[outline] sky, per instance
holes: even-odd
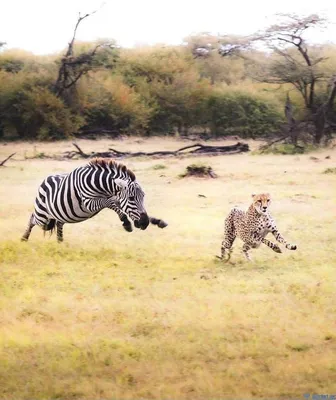
[[[331,25],[323,31],[311,31],[309,39],[318,43],[331,41],[336,42],[336,0],[320,0],[315,2],[307,0],[283,0],[279,1],[265,0],[169,0],[165,1],[159,0],[3,0],[0,4],[0,40],[7,43],[6,49],[19,48],[38,54],[47,54],[63,51],[71,38],[79,12],[83,14],[98,10],[95,14],[82,22],[78,29],[77,40],[90,41],[102,38],[107,39],[115,39],[123,48],[147,44],[163,43],[168,44],[180,44],[184,38],[193,33],[202,32],[225,34],[247,35],[266,27],[275,22],[275,13],[295,13],[302,15],[317,13],[326,17],[331,21]]]

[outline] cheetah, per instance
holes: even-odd
[[[225,226],[224,239],[221,248],[221,255],[220,259],[225,260],[225,254],[228,253],[227,262],[230,258],[232,249],[232,245],[237,236],[243,240],[244,244],[242,250],[248,261],[252,261],[248,251],[252,248],[258,248],[262,242],[278,254],[282,252],[279,246],[271,242],[265,238],[268,233],[271,232],[279,243],[283,243],[288,250],[297,250],[297,245],[287,243],[278,230],[275,223],[268,210],[271,202],[270,194],[264,194],[252,195],[253,201],[246,213],[245,212],[236,207],[231,210],[225,221]]]

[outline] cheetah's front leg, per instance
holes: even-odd
[[[284,244],[287,249],[292,250],[296,250],[297,248],[298,247],[294,244],[287,243],[287,242],[280,233],[277,229],[276,226],[273,226],[271,231],[275,238],[278,242]]]
[[[250,256],[248,252],[251,248],[251,246],[246,243],[244,243],[242,250],[245,256],[248,261],[252,261]]]
[[[275,244],[264,238],[262,239],[262,243],[263,243],[269,247],[270,248],[277,253],[282,253],[282,252],[279,246]]]

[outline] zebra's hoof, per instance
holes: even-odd
[[[158,222],[158,227],[162,229],[168,226],[168,223],[164,222],[166,221],[160,220],[159,224]]]
[[[297,246],[295,245],[291,245],[289,249],[292,250],[296,250],[297,248]]]
[[[28,240],[28,238],[22,237],[21,240],[21,242],[27,242]]]
[[[132,232],[133,230],[132,224],[130,223],[126,224],[123,224],[124,229],[128,232]]]

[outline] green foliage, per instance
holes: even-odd
[[[68,64],[72,66],[71,73],[64,82],[81,75],[74,86],[60,90],[56,83],[63,56],[38,56],[19,50],[5,50],[0,53],[0,138],[9,138],[53,140],[70,137],[74,132],[89,130],[142,135],[170,135],[185,136],[197,134],[219,137],[235,135],[245,138],[267,137],[277,133],[285,122],[284,107],[288,90],[293,86],[289,82],[280,88],[272,78],[284,73],[289,81],[308,77],[310,71],[299,63],[301,55],[289,50],[288,54],[296,61],[295,68],[290,68],[290,58],[285,60],[275,54],[267,54],[251,49],[245,49],[244,57],[221,57],[218,52],[219,36],[203,33],[187,38],[182,46],[152,46],[130,49],[117,49],[111,41],[77,42],[74,47],[74,55],[69,58]],[[315,68],[318,75],[330,75],[336,66],[336,51],[333,45],[310,49],[310,55],[321,60]],[[291,91],[294,117],[297,121],[307,118],[305,104],[299,91]],[[324,80],[318,80],[315,87],[315,107],[327,102],[330,83]],[[329,112],[327,116],[331,126],[325,134],[331,135],[332,127],[336,122],[335,112]],[[270,79],[261,83],[252,80],[249,76],[268,75]],[[205,57],[194,56],[198,47],[209,49]],[[287,153],[293,151],[276,148],[273,150]]]
[[[215,50],[218,47],[219,37],[206,32],[188,37],[184,40],[187,47],[191,53],[195,54],[199,48],[208,50],[206,57],[196,57],[195,65],[196,65],[202,78],[208,78],[212,85],[224,82],[228,85],[235,84],[246,78],[245,67],[245,62],[243,58],[224,58]]]
[[[10,72],[11,73],[17,73],[21,71],[25,71],[31,73],[40,73],[44,70],[55,70],[52,57],[35,56],[31,53],[22,50],[18,50],[7,50],[0,53],[0,71]]]
[[[84,111],[84,115],[86,119],[85,128],[106,128],[113,130],[137,133],[143,133],[147,127],[153,111],[135,90],[124,83],[122,76],[109,74],[102,72],[96,74],[95,79],[89,78],[80,86],[80,99],[81,107]]]
[[[125,83],[135,89],[152,109],[153,113],[147,128],[152,132],[168,134],[173,133],[177,129],[179,133],[187,133],[189,127],[199,125],[204,114],[204,107],[210,86],[208,81],[201,78],[196,65],[191,55],[182,48],[166,47],[168,48],[152,47],[154,48],[143,49],[125,52],[121,57],[121,73],[124,77]]]
[[[0,96],[0,137],[11,138],[49,140],[60,139],[70,137],[73,133],[77,131],[84,121],[82,117],[73,114],[48,88],[49,80],[47,76],[40,76],[28,75],[24,72],[20,72],[16,75],[7,72],[0,72],[0,83],[1,87]]]
[[[245,138],[250,137],[254,138],[261,136],[266,136],[271,133],[276,132],[279,128],[282,118],[273,105],[257,97],[249,94],[236,92],[230,93],[215,92],[209,97],[207,107],[207,124],[210,128],[212,136],[238,135]]]

